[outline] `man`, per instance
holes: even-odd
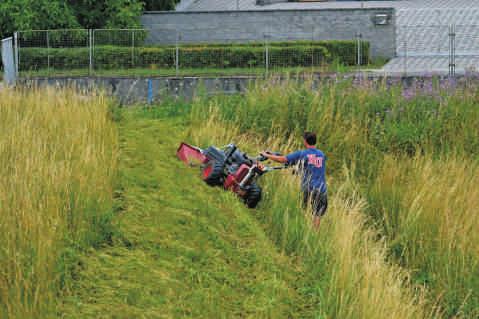
[[[316,134],[311,132],[305,132],[303,136],[303,142],[306,149],[292,153],[286,156],[277,156],[264,151],[260,154],[274,161],[290,165],[299,164],[302,171],[302,177],[301,188],[303,192],[303,197],[304,205],[311,204],[313,209],[313,223],[315,228],[319,230],[320,220],[325,213],[327,208],[327,188],[325,178],[325,167],[326,157],[322,151],[316,149]]]

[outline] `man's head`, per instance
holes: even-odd
[[[316,143],[316,134],[312,132],[306,132],[303,134],[304,142],[305,146],[308,147],[308,146],[311,147],[315,145]]]

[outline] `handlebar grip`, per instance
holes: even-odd
[[[266,153],[271,155],[280,156],[283,154],[279,152],[276,152],[266,151]]]
[[[260,154],[257,159],[259,160],[257,161],[266,161],[268,158]]]

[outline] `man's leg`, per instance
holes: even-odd
[[[314,229],[318,231],[320,226],[321,217],[315,214],[313,218],[313,225]]]
[[[310,194],[307,190],[303,190],[303,208],[308,208],[311,203],[310,202]]]
[[[319,192],[318,190],[314,190],[311,195],[313,208],[313,215],[314,213],[313,221],[313,225],[316,230],[319,230],[321,219],[322,216],[326,213],[327,205],[327,195]]]

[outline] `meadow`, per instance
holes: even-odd
[[[111,235],[110,221],[112,216],[114,179],[116,174],[117,148],[117,131],[109,116],[110,102],[101,96],[81,96],[70,91],[46,90],[23,90],[1,89],[0,97],[0,242],[0,318],[43,318],[54,313],[59,291],[68,291],[73,280],[72,276],[78,254],[88,248],[98,246],[109,239]]]
[[[0,186],[1,209],[0,237],[5,244],[0,250],[0,316],[8,318],[185,318],[475,318],[479,316],[479,241],[477,211],[479,203],[479,92],[475,83],[462,86],[434,84],[406,90],[381,83],[337,81],[316,83],[272,80],[251,86],[245,94],[232,96],[198,96],[191,102],[165,101],[157,107],[116,108],[101,95],[87,97],[67,91],[0,91],[0,147],[1,151]],[[234,142],[253,155],[264,148],[286,153],[301,147],[301,134],[305,129],[318,132],[319,148],[326,152],[330,205],[319,232],[312,230],[309,209],[301,208],[298,177],[287,170],[266,175],[259,181],[264,191],[264,198],[256,210],[248,210],[234,195],[205,185],[199,178],[199,167],[186,167],[174,155],[181,140],[204,147],[213,144],[219,146]]]
[[[385,261],[407,271],[406,282],[418,291],[424,291],[427,313],[444,318],[456,317],[473,318],[479,316],[479,297],[477,293],[479,285],[479,224],[477,218],[479,199],[477,184],[479,180],[479,96],[476,86],[454,87],[437,83],[425,88],[403,90],[400,86],[389,86],[379,83],[324,83],[314,90],[310,90],[312,83],[272,82],[251,88],[243,97],[220,97],[207,101],[198,100],[192,105],[191,119],[199,127],[203,121],[213,127],[220,123],[227,127],[226,132],[235,132],[227,137],[235,142],[240,134],[249,134],[257,149],[266,148],[287,152],[301,147],[301,134],[305,129],[318,132],[320,147],[329,158],[327,164],[332,194],[346,199],[349,204],[361,203],[356,209],[361,217],[341,234],[340,238],[353,237],[355,227],[359,227],[361,236],[377,239],[376,245],[383,245]],[[291,225],[291,210],[286,209],[295,202],[288,193],[293,191],[272,176],[266,183],[269,196],[260,208],[270,212],[264,216],[268,230],[287,252],[294,255],[311,239],[300,225]],[[320,232],[320,256],[341,242],[329,241],[330,245],[323,246],[330,238],[329,228],[346,216],[333,210],[325,220],[324,231]],[[364,279],[360,267],[351,266],[360,259],[356,256],[340,268],[354,267],[356,275]],[[357,285],[353,285],[351,294],[358,298]],[[328,316],[344,318],[344,314],[333,312]],[[351,194],[343,194],[346,186]],[[390,282],[383,273],[383,281]],[[201,144],[209,139],[198,139]],[[345,300],[340,295],[336,300]]]

